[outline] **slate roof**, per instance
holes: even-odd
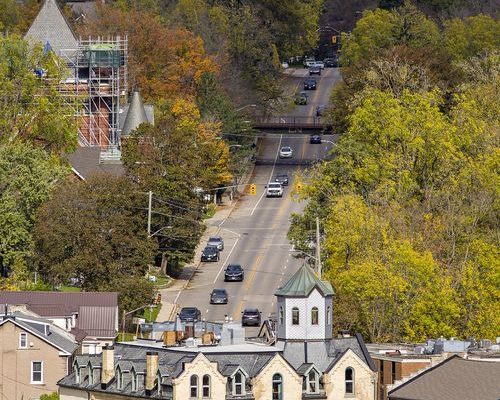
[[[311,268],[304,264],[285,284],[285,285],[279,288],[275,294],[276,296],[293,297],[307,297],[315,287],[325,296],[331,296],[334,294],[334,290],[329,282],[320,280],[314,273]]]
[[[60,9],[55,0],[45,0],[43,6],[25,35],[25,39],[36,41],[44,45],[48,42],[55,53],[60,55],[61,50],[69,50],[77,48],[77,40],[71,28]]]
[[[125,169],[121,163],[100,163],[100,157],[101,149],[98,147],[78,147],[72,154],[65,155],[77,176],[84,180],[94,175],[103,174],[110,174],[116,176],[123,176],[125,173]]]
[[[124,123],[121,134],[123,136],[130,135],[132,131],[136,129],[140,124],[149,122],[146,113],[144,105],[138,91],[135,91],[132,96],[126,115]]]
[[[456,355],[425,371],[389,392],[388,399],[393,400],[498,400],[500,396],[500,362],[467,360]]]
[[[78,346],[70,335],[60,333],[56,327],[51,322],[36,318],[16,312],[9,315],[1,317],[0,326],[6,323],[10,322],[18,326],[22,329],[37,336],[44,341],[50,344],[59,350],[67,352],[69,356],[74,353]],[[49,330],[46,334],[45,325],[49,325]]]

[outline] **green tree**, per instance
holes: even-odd
[[[40,46],[31,46],[25,41],[14,35],[0,38],[0,96],[3,100],[0,104],[0,141],[11,141],[17,138],[31,141],[51,151],[60,152],[73,150],[77,143],[77,132],[76,123],[57,88],[59,82],[64,76],[63,63],[51,52],[44,53]],[[44,70],[42,79],[33,72]]]
[[[51,200],[44,204],[39,211],[34,232],[34,262],[37,269],[46,280],[54,284],[65,284],[69,278],[77,277],[83,290],[110,290],[119,283],[120,279],[128,277],[143,278],[149,264],[153,262],[156,246],[154,239],[149,239],[146,230],[146,214],[147,196],[138,190],[137,186],[127,179],[103,175],[81,182],[66,182],[55,191]]]
[[[58,181],[63,180],[70,170],[55,156],[48,155],[45,151],[30,144],[16,140],[10,143],[0,141],[0,265],[6,274],[10,270],[13,274],[10,278],[15,282],[20,283],[27,278],[26,260],[33,240],[32,229],[36,219],[36,212],[41,205],[49,199],[51,192]]]

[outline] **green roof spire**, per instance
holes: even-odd
[[[293,297],[307,297],[315,287],[325,296],[334,296],[334,290],[329,282],[320,280],[310,268],[304,264],[285,284],[285,285],[278,289],[275,294],[276,296]]]

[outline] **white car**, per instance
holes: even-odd
[[[266,193],[266,197],[282,197],[283,195],[283,187],[281,183],[277,182],[269,182],[267,186],[265,187],[267,188]]]
[[[323,61],[316,61],[315,60],[314,65],[318,66],[322,69],[326,68],[325,67],[325,65]]]
[[[289,66],[288,62],[285,61],[281,63],[282,68],[284,69],[288,69],[289,67]]]
[[[313,58],[306,58],[303,63],[304,67],[308,68],[315,63],[315,59]]]
[[[282,146],[279,152],[279,157],[282,158],[292,158],[293,156],[293,151],[291,147],[287,146]]]

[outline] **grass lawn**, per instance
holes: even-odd
[[[157,305],[151,309],[151,314],[148,306],[145,310],[144,308],[143,314],[140,317],[145,319],[147,323],[149,322],[153,322],[155,321],[157,316],[161,309],[162,304],[159,304]]]
[[[206,219],[210,218],[215,214],[216,210],[216,205],[212,203],[210,204],[208,204],[202,218],[203,220]]]
[[[61,286],[59,290],[62,292],[79,292],[82,290],[78,287],[72,286]]]

